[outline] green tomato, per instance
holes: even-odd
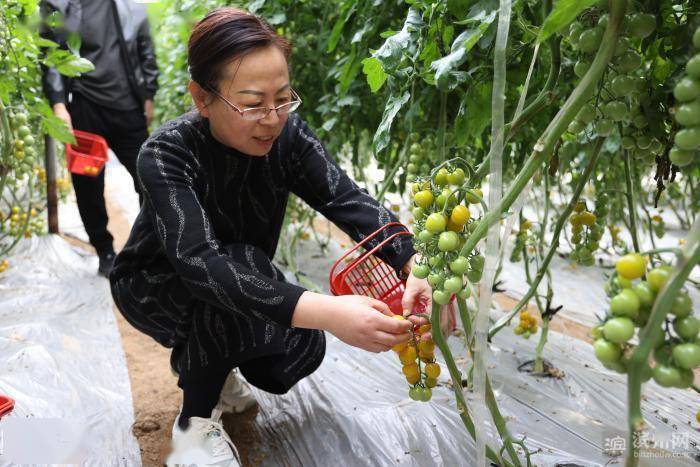
[[[625,364],[620,360],[621,361],[616,361],[609,363],[604,363],[603,365],[605,368],[618,373],[623,374],[627,373],[627,368]]]
[[[641,135],[636,138],[637,147],[640,149],[649,149],[652,143],[652,138],[646,135]]]
[[[682,343],[674,346],[672,353],[673,359],[676,365],[681,368],[690,370],[699,366],[700,366],[700,347],[694,343]]]
[[[596,111],[595,107],[591,104],[585,104],[579,111],[576,117],[577,120],[585,124],[592,122],[596,117]]]
[[[427,279],[430,286],[434,289],[438,289],[441,287],[445,280],[444,273],[440,272],[436,273],[432,273],[428,275]]]
[[[694,56],[687,62],[686,69],[687,73],[693,78],[700,78],[700,52]]]
[[[463,286],[463,282],[462,277],[452,276],[445,281],[443,286],[446,291],[452,293],[457,293],[461,290]]]
[[[621,349],[619,345],[601,338],[595,341],[593,347],[596,358],[604,364],[619,361],[622,354]]]
[[[471,291],[469,287],[465,287],[457,293],[457,295],[460,299],[465,300],[469,298],[471,294]]]
[[[676,146],[683,150],[693,150],[700,147],[700,127],[692,127],[683,129],[677,132],[674,139]]]
[[[700,49],[700,28],[698,28],[693,35],[693,44],[696,49]]]
[[[611,313],[615,316],[634,318],[637,316],[640,306],[640,301],[638,295],[633,290],[627,289],[623,289],[620,293],[613,297],[610,302]]]
[[[630,77],[626,75],[618,75],[611,81],[610,86],[613,94],[619,97],[628,96],[634,89],[634,81],[630,79]]]
[[[408,174],[414,174],[418,173],[418,167],[416,164],[410,163],[409,162],[406,169]]]
[[[612,120],[606,118],[602,118],[596,123],[595,128],[596,133],[600,136],[608,136],[612,132],[614,128],[614,124]]]
[[[626,37],[624,36],[620,36],[617,41],[614,53],[615,56],[619,56],[624,54],[631,46],[630,40]]]
[[[685,126],[694,126],[700,124],[700,100],[694,100],[696,101],[686,103],[680,106],[676,111],[674,116],[676,120],[680,125]]]
[[[436,256],[429,257],[428,262],[431,268],[442,269],[445,263],[445,261],[442,255],[434,255]]]
[[[633,286],[632,290],[639,300],[640,305],[644,307],[651,307],[653,304],[655,298],[655,294],[648,283],[649,282],[643,281]]]
[[[449,267],[452,272],[458,275],[464,274],[468,268],[468,259],[462,256],[458,256],[457,258],[449,263]]]
[[[605,14],[601,15],[597,23],[597,26],[603,29],[607,28],[608,22],[609,22],[609,18],[608,14]]]
[[[474,284],[478,283],[481,279],[482,277],[483,271],[479,270],[469,269],[466,274],[467,278],[470,282]]]
[[[645,128],[648,124],[647,120],[645,116],[640,114],[640,115],[635,116],[632,120],[632,122],[635,128],[640,129]]]
[[[485,257],[479,254],[478,255],[474,255],[469,259],[470,267],[475,270],[482,271],[484,267],[485,263]]]
[[[630,16],[628,22],[628,31],[632,36],[643,39],[652,34],[656,27],[656,19],[654,15],[643,13],[637,13]]]
[[[617,67],[621,73],[629,73],[639,68],[642,62],[642,58],[636,51],[632,50],[627,50],[616,60],[617,64]]]
[[[634,137],[630,136],[623,136],[621,140],[621,144],[623,148],[628,150],[636,147],[636,140]]]
[[[607,320],[603,327],[603,333],[606,339],[611,342],[620,344],[626,342],[634,335],[635,327],[631,319],[624,317],[618,317]]]
[[[575,64],[573,69],[574,73],[577,77],[582,78],[589,69],[590,67],[590,62],[580,60],[575,63]]]
[[[441,251],[445,252],[452,251],[458,248],[459,244],[459,238],[458,234],[452,231],[445,231],[440,234],[438,241],[438,247]]]
[[[450,293],[447,292],[443,290],[435,290],[433,293],[433,300],[439,305],[445,305],[449,303],[450,299]]]
[[[420,393],[420,400],[424,402],[427,402],[431,400],[432,396],[432,391],[430,388],[426,387],[425,388],[421,388]]]
[[[578,42],[578,46],[582,53],[592,53],[597,51],[600,46],[603,36],[604,30],[596,27],[583,31],[579,37]]]
[[[415,401],[420,401],[421,399],[421,388],[418,386],[413,386],[409,391],[409,398]]]
[[[690,315],[692,311],[692,301],[687,292],[681,292],[674,298],[674,302],[671,309],[671,313],[678,318],[684,318]]]
[[[626,116],[628,112],[627,107],[625,103],[620,101],[614,101],[607,103],[604,107],[603,113],[609,118],[614,121],[622,121]]]
[[[426,264],[414,264],[412,268],[412,274],[416,277],[420,279],[424,279],[428,277],[429,275],[430,270],[428,265]]]
[[[426,230],[422,230],[418,235],[418,239],[423,242],[427,243],[431,241],[433,237],[432,233]],[[421,208],[416,208],[419,209]]]
[[[661,364],[657,364],[654,368],[652,373],[654,379],[656,383],[663,387],[673,387],[678,385],[681,381],[681,375],[679,370],[673,366]]]
[[[684,167],[689,165],[695,160],[696,152],[694,151],[685,151],[678,148],[674,146],[669,153],[669,158],[672,163],[680,167]]]
[[[29,135],[30,135],[30,129],[29,127],[25,125],[21,125],[17,130],[17,135],[19,138],[23,138]]]
[[[441,213],[432,213],[427,218],[425,226],[428,231],[434,234],[440,233],[444,231],[446,226],[446,221],[445,216]]]
[[[415,207],[414,209],[413,207],[412,213],[414,220],[418,221],[422,220],[425,216],[425,211],[424,209],[419,207]]]
[[[678,336],[685,340],[695,340],[700,330],[700,320],[694,316],[689,316],[682,318],[676,318],[673,323],[674,330]]]
[[[654,292],[658,293],[668,280],[670,276],[670,271],[666,268],[660,267],[656,267],[650,271],[647,275],[647,281]]]
[[[569,27],[568,33],[568,37],[571,43],[575,45],[578,44],[578,40],[580,36],[584,29],[581,23],[574,21]]]
[[[603,337],[603,327],[600,325],[591,329],[591,335],[594,339],[598,339]]]
[[[436,185],[441,187],[447,185],[447,173],[448,175],[447,169],[443,168],[439,169],[437,173],[435,175],[434,180]]]
[[[694,100],[700,96],[700,81],[689,77],[684,77],[677,83],[673,91],[675,99],[680,102],[689,102]]]

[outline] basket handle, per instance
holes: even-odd
[[[385,230],[391,227],[399,226],[405,229],[405,234],[410,234],[407,227],[399,222],[392,222],[382,226],[374,232],[368,236],[351,248],[344,253],[333,265],[330,272],[330,279],[334,276],[335,271],[345,258],[354,252],[359,248],[365,244],[370,241],[379,234]],[[395,234],[388,238],[392,239],[397,234]],[[380,246],[383,246],[385,242],[381,242]]]

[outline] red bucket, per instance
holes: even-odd
[[[13,410],[14,406],[14,400],[8,396],[2,395],[0,393],[0,418],[9,413]]]
[[[73,131],[77,144],[75,145],[66,144],[66,158],[68,169],[75,174],[96,177],[100,174],[108,158],[108,146],[105,139],[98,135],[78,130]]]

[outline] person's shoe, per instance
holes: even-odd
[[[180,428],[179,423],[180,414],[175,420],[172,432],[172,451],[166,460],[167,467],[187,465],[229,467],[240,467],[240,458],[234,444],[217,419],[209,419],[197,417],[190,417],[188,428],[184,430]]]
[[[213,414],[234,413],[241,413],[257,405],[257,401],[251,391],[247,383],[243,381],[238,376],[235,368],[228,375],[221,392],[219,400],[214,410]]]
[[[115,258],[115,252],[108,252],[106,253],[99,254],[99,261],[98,274],[103,276],[108,277],[113,267]]]

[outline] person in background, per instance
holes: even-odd
[[[95,69],[76,78],[65,78],[55,68],[43,67],[42,83],[44,92],[56,116],[65,122],[71,130],[81,130],[100,135],[105,138],[109,146],[134,179],[135,190],[140,193],[136,180],[136,158],[142,144],[148,136],[148,128],[153,116],[153,98],[157,89],[158,70],[151,38],[145,7],[130,0],[42,0],[40,5],[43,21],[40,35],[66,48],[79,37],[79,54],[94,64]],[[115,256],[112,234],[107,230],[108,218],[104,195],[104,169],[97,177],[75,174],[71,174],[80,215],[90,241],[99,256],[98,273],[106,277],[112,269]],[[61,26],[54,26],[56,17],[60,19]]]

